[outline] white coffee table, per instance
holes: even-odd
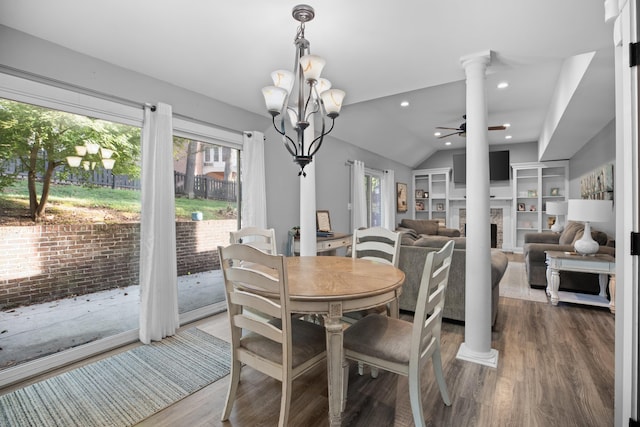
[[[547,275],[547,284],[546,293],[550,298],[552,305],[557,305],[559,301],[597,306],[608,307],[612,313],[615,313],[615,257],[605,254],[598,254],[587,256],[580,255],[572,252],[552,251],[546,251]],[[599,274],[600,287],[600,291],[599,295],[593,295],[573,292],[559,291],[561,270],[591,273]],[[607,299],[606,290],[607,282],[609,287],[610,301]]]

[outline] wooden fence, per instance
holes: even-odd
[[[73,174],[63,175],[57,171],[55,172],[51,183],[72,184],[78,185],[87,184],[98,186],[123,189],[140,190],[141,184],[139,179],[131,179],[126,175],[114,175],[111,171],[100,168],[83,174]],[[200,198],[232,202],[237,202],[237,191],[236,182],[232,181],[219,180],[205,176],[196,176],[194,184],[194,195]],[[5,162],[4,167],[7,174],[11,174],[16,173],[19,178],[27,179],[27,174],[17,160]],[[174,171],[174,187],[176,195],[186,195],[185,184],[185,174]]]
[[[194,195],[201,198],[226,201],[233,202],[237,202],[237,193],[236,182],[232,181],[219,180],[204,176],[196,176],[194,183]],[[175,171],[174,172],[174,182],[175,194],[186,194],[185,185],[185,174]]]

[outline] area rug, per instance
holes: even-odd
[[[0,396],[0,426],[110,426],[130,426],[227,375],[230,368],[229,343],[195,328],[191,328],[159,342],[154,342],[62,374],[4,395]]]
[[[546,292],[542,289],[531,289],[526,278],[526,274],[525,267],[523,262],[518,262],[510,261],[503,277],[499,285],[499,293],[500,297],[512,298],[538,302],[548,302]]]

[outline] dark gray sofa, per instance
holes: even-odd
[[[455,244],[449,276],[449,280],[443,313],[443,318],[459,321],[465,321],[465,303],[466,237],[452,237],[440,235],[420,235],[404,227],[398,230],[403,232],[399,263],[399,267],[406,275],[405,281],[400,299],[400,310],[414,311],[424,264],[428,252],[439,250],[449,240],[454,240]],[[492,298],[492,326],[495,322],[498,310],[499,283],[505,273],[508,263],[508,258],[501,250],[491,249],[491,276]]]
[[[545,232],[525,234],[524,239],[523,253],[527,278],[531,288],[546,288],[547,284],[546,277],[546,258],[545,251],[574,251],[573,242],[583,236],[584,227],[582,223],[569,221],[562,233]],[[560,290],[593,294],[599,294],[600,290],[598,274],[564,271],[560,271]],[[592,229],[592,237],[600,244],[599,253],[615,256],[615,250],[613,242],[608,240],[606,233]]]

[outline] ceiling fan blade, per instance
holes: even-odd
[[[506,126],[500,125],[502,126],[492,126],[488,127],[488,130],[503,130],[507,129]]]
[[[453,130],[457,131],[461,131],[463,129],[458,128],[442,127],[436,127],[436,129]]]
[[[454,135],[459,135],[464,132],[460,131],[458,132],[456,132],[445,135],[438,137],[440,139],[448,137]]]

